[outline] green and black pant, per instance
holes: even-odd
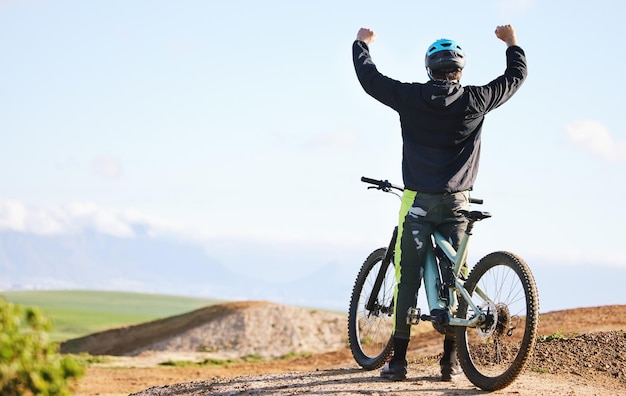
[[[396,286],[395,290],[394,337],[409,339],[411,326],[407,324],[406,318],[408,310],[417,305],[418,291],[422,280],[427,251],[432,248],[431,234],[436,230],[448,237],[453,247],[457,248],[467,226],[467,219],[461,214],[459,210],[469,210],[469,195],[467,191],[452,193],[419,193],[406,189],[403,194],[399,217],[398,237],[395,248]]]

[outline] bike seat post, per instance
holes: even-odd
[[[472,235],[473,228],[476,221],[475,219],[469,218],[468,221],[467,227],[465,231],[466,234],[471,235]]]

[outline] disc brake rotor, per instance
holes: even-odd
[[[478,334],[480,338],[486,339],[492,336],[496,330],[498,323],[498,312],[496,304],[492,302],[485,302],[478,306],[482,314],[484,314],[486,318],[484,323],[480,326],[476,328]]]

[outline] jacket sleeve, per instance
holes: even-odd
[[[400,104],[401,89],[404,84],[400,82],[385,76],[378,71],[370,56],[369,49],[366,43],[361,41],[356,40],[353,44],[352,48],[353,54],[353,61],[357,77],[365,92],[380,102],[396,110],[399,108]]]
[[[507,66],[504,74],[484,86],[478,87],[474,90],[475,95],[474,100],[474,104],[479,112],[485,114],[506,102],[520,87],[527,77],[527,66],[525,54],[522,48],[518,46],[512,46],[507,48],[506,53]]]

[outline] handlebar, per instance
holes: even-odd
[[[367,187],[370,188],[374,188],[385,191],[386,192],[390,192],[392,188],[400,191],[404,191],[404,188],[400,186],[392,184],[387,180],[377,180],[365,177],[361,177],[361,181],[369,184],[373,184],[375,187]]]
[[[393,188],[400,191],[404,191],[404,188],[400,186],[392,184],[387,180],[379,180],[373,179],[366,177],[361,177],[361,181],[373,185],[367,188],[375,188],[381,190],[385,192],[391,192]],[[473,204],[483,204],[483,200],[475,198],[469,198],[469,202]]]

